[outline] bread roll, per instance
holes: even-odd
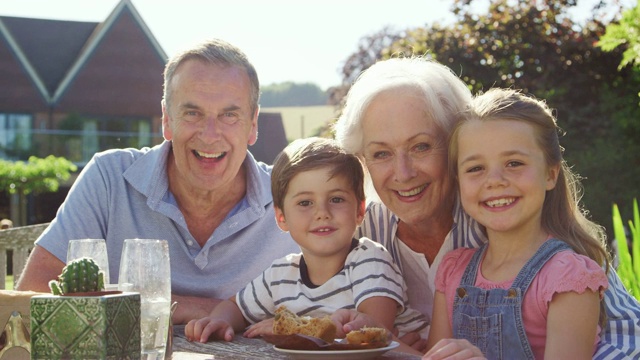
[[[300,334],[320,338],[329,343],[333,343],[335,339],[337,328],[328,315],[321,318],[307,317],[309,316],[302,317],[298,316],[289,310],[284,306],[280,306],[277,310],[276,308],[273,329],[273,333],[277,335],[283,335]]]
[[[351,331],[346,335],[346,339],[348,344],[357,345],[373,345],[376,347],[383,347],[388,345],[390,338],[390,334],[387,330],[383,328],[373,327],[364,327],[359,330],[355,330]]]

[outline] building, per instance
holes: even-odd
[[[113,148],[154,146],[162,141],[161,122],[162,74],[167,56],[130,0],[121,0],[105,21],[99,23],[23,18],[0,16],[0,160],[26,160],[30,156],[44,157],[51,154],[67,158],[81,167],[98,151]],[[279,114],[260,114],[259,129],[261,136],[252,151],[257,159],[270,163],[287,142]],[[64,198],[70,183],[57,194],[41,194],[42,200],[33,199],[28,215],[29,223],[50,221]],[[8,197],[4,194],[0,199],[0,215],[7,213]]]

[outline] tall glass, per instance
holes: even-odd
[[[104,239],[75,239],[69,241],[67,256],[67,265],[73,260],[83,257],[88,257],[92,258],[103,272],[104,274],[104,280],[105,286],[110,284],[109,265],[106,243]]]
[[[170,263],[167,241],[151,239],[125,239],[120,265],[119,282],[119,290],[140,292],[141,302],[141,343],[142,359],[152,359],[159,360],[164,358],[169,323],[171,292]]]

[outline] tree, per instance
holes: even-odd
[[[618,61],[619,53],[606,53],[592,46],[604,31],[603,23],[595,20],[588,21],[584,26],[574,23],[565,15],[569,5],[561,6],[566,2],[542,1],[537,2],[500,0],[492,2],[485,14],[472,13],[468,5],[472,1],[458,1],[456,10],[459,20],[452,28],[420,28],[410,32],[408,37],[392,46],[391,53],[428,53],[437,60],[447,65],[460,74],[475,93],[495,86],[517,88],[546,100],[556,108],[564,127],[572,129],[567,138],[578,139],[606,132],[609,123],[597,120],[602,113],[599,101],[603,88],[601,84],[620,84],[628,74],[616,72],[612,65]],[[628,90],[617,89],[623,93]]]
[[[328,96],[318,85],[310,83],[303,83],[283,82],[285,83],[273,84],[266,86],[261,89],[261,97],[260,102],[262,107],[304,106],[327,105]]]
[[[640,70],[640,0],[638,1],[635,7],[624,12],[619,23],[614,23],[607,25],[605,33],[596,44],[605,51],[610,52],[620,47],[627,47],[624,51],[622,59],[617,69],[621,70],[628,65],[635,67],[636,73]],[[640,98],[640,91],[638,95]]]
[[[626,45],[626,49],[623,54],[619,67],[621,69],[628,65],[634,66],[640,70],[640,0],[639,0],[634,8],[627,10],[623,13],[619,23],[614,23],[607,25],[605,34],[598,41],[597,46],[608,52],[612,51],[620,46]]]
[[[12,162],[3,160],[0,160],[0,189],[10,194],[15,194],[19,197],[17,202],[18,212],[17,216],[12,216],[15,220],[16,225],[26,225],[26,196],[31,193],[46,192],[54,192],[58,190],[60,182],[69,179],[71,173],[77,170],[76,165],[62,157],[56,157],[51,155],[43,159],[31,156],[27,162],[21,161]]]
[[[328,90],[329,94],[329,102],[333,105],[341,105],[342,100],[346,94],[352,83],[356,80],[360,73],[388,54],[386,53],[393,43],[403,38],[403,33],[395,31],[389,27],[383,27],[380,31],[364,37],[359,40],[358,49],[346,59],[342,69],[342,84]]]

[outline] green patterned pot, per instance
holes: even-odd
[[[107,292],[76,294],[60,296],[52,295],[41,295],[33,296],[30,303],[31,323],[31,359],[140,359],[140,297],[138,293],[111,291]]]

